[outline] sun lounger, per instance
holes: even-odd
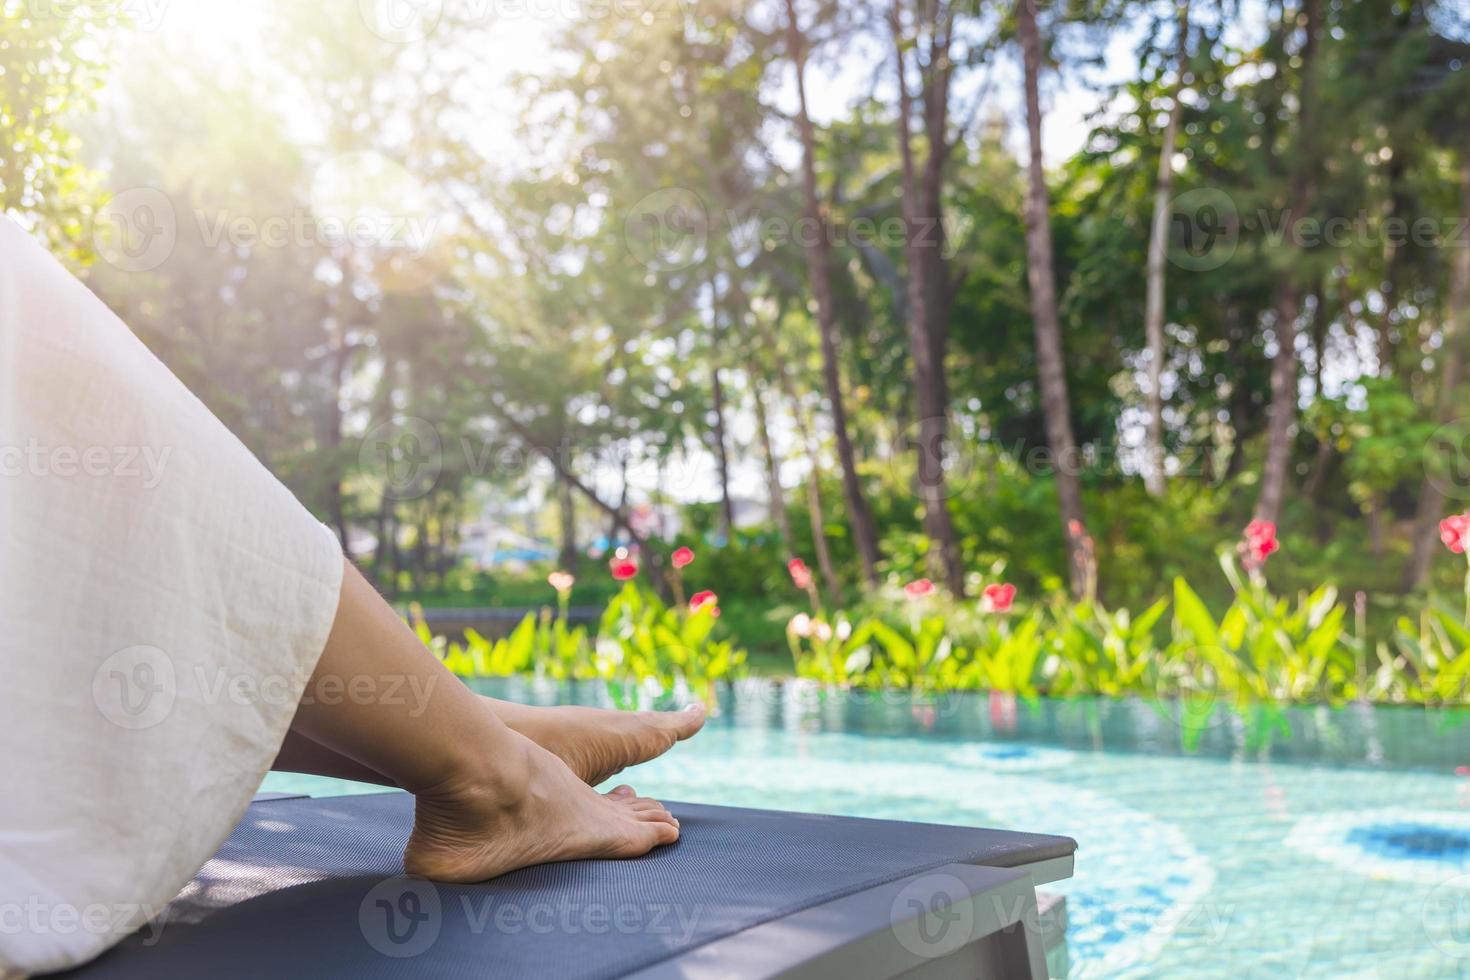
[[[1071,875],[1075,843],[1071,839],[1023,833],[687,804],[669,804],[682,826],[682,841],[636,860],[567,862],[530,868],[477,885],[443,885],[402,876],[401,853],[411,825],[413,800],[405,793],[330,798],[258,798],[227,842],[157,922],[70,976],[104,978],[354,977],[709,978],[1045,977],[1046,973],[1034,886]]]

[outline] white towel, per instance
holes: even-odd
[[[106,307],[19,227],[0,216],[0,975],[21,975],[82,964],[141,926],[177,893],[231,832],[279,748],[336,615],[343,560],[337,541]]]

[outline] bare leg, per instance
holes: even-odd
[[[678,712],[626,711],[575,706],[532,706],[484,697],[481,701],[508,727],[556,755],[588,785],[597,786],[628,767],[657,757],[701,730],[707,716],[702,705],[692,705]],[[393,786],[393,780],[304,736],[294,727],[287,736],[272,769],[311,774]]]
[[[392,780],[367,766],[346,757],[308,738],[294,728],[288,732],[276,759],[272,765],[274,771],[302,773],[390,786],[397,786]]]
[[[406,871],[438,880],[477,881],[532,864],[587,857],[631,857],[678,838],[677,822],[659,803],[638,797],[625,787],[601,797],[554,755],[506,726],[481,698],[457,681],[408,629],[349,562],[346,568],[340,605],[331,634],[296,715],[292,728],[300,735],[411,792],[417,797],[414,829],[405,854]]]

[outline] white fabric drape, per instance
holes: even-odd
[[[0,218],[0,693],[0,975],[17,976],[84,963],[141,925],[169,901],[228,836],[275,756],[334,620],[343,571],[339,544],[111,312],[17,225]]]

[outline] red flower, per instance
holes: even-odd
[[[1257,566],[1262,565],[1270,555],[1279,550],[1280,546],[1276,536],[1277,531],[1275,523],[1261,520],[1252,520],[1245,529],[1243,549],[1247,563]]]
[[[717,619],[720,614],[717,595],[713,591],[705,590],[694,595],[689,602],[690,612],[696,612],[707,605],[711,606],[712,615]]]
[[[983,591],[983,606],[989,611],[1003,613],[1010,611],[1017,591],[1015,585],[1008,583],[987,585]]]
[[[1439,526],[1441,539],[1444,544],[1453,554],[1464,554],[1470,544],[1470,514],[1461,514],[1444,519]]]
[[[810,589],[813,583],[813,577],[803,560],[799,558],[792,558],[787,564],[788,571],[796,587],[803,590]]]
[[[628,559],[614,559],[610,564],[611,573],[616,580],[621,581],[631,580],[638,574],[639,568],[637,563]]]
[[[675,569],[681,569],[687,566],[693,562],[695,558],[694,552],[689,547],[680,547],[672,555],[672,564]]]
[[[922,599],[931,595],[935,592],[935,586],[929,579],[925,578],[908,583],[903,587],[909,599],[914,600]]]

